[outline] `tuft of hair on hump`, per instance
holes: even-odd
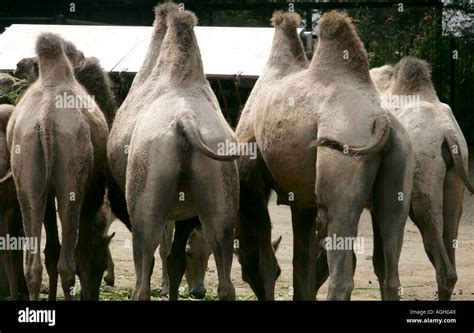
[[[403,57],[394,67],[394,71],[396,79],[402,81],[408,83],[413,86],[421,86],[427,84],[431,84],[431,66],[425,61],[417,58],[411,57]]]
[[[37,39],[36,44],[36,52],[39,58],[55,58],[59,56],[63,53],[63,49],[64,41],[58,34],[50,33],[51,32],[46,32],[40,34]]]
[[[355,30],[353,25],[352,20],[345,12],[339,12],[334,10],[324,14],[319,20],[318,23],[319,30],[320,32],[319,37],[325,39],[332,39],[336,38],[345,33],[351,30]]]
[[[154,7],[155,17],[154,26],[162,25],[167,23],[166,20],[169,14],[176,11],[179,11],[180,9],[178,5],[172,2],[168,1],[169,2],[162,3]]]
[[[68,41],[64,41],[64,50],[66,55],[71,62],[73,66],[76,66],[85,59],[83,52],[77,49],[77,48],[72,42]]]
[[[168,16],[168,27],[174,30],[179,33],[181,32],[192,31],[197,24],[198,20],[195,14],[189,11],[179,10],[172,13]]]
[[[280,28],[284,30],[289,30],[293,31],[300,27],[301,23],[301,19],[298,13],[292,12],[277,11],[273,13],[271,20],[272,26]]]

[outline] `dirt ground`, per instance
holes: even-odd
[[[405,238],[400,261],[400,276],[404,292],[403,299],[412,300],[435,300],[436,285],[435,272],[424,251],[420,233],[412,222],[408,220],[405,232]],[[474,225],[473,221],[474,209],[474,196],[466,195],[465,200],[464,212],[459,231],[459,246],[457,250],[457,264],[458,280],[453,300],[474,300]],[[270,207],[270,212],[273,223],[272,238],[282,235],[282,242],[277,253],[277,258],[282,271],[276,286],[276,298],[283,300],[291,299],[292,274],[292,238],[290,209],[286,206],[276,206],[275,200],[271,200]],[[377,279],[373,271],[372,262],[372,228],[368,212],[364,210],[359,227],[359,236],[364,237],[365,243],[365,248],[363,253],[357,255],[357,269],[355,275],[355,286],[352,296],[353,300],[380,300],[380,294]],[[110,230],[116,232],[111,249],[115,264],[116,284],[115,288],[133,288],[135,282],[131,244],[131,235],[120,222],[116,220]],[[240,266],[235,257],[231,276],[239,299],[254,299],[253,294],[249,286],[242,281]],[[212,256],[206,277],[206,288],[211,297],[217,295],[217,274]],[[157,252],[157,264],[152,279],[152,288],[161,288],[161,263]],[[318,294],[318,298],[325,299],[327,291],[327,284],[325,284]]]
[[[409,300],[436,300],[436,285],[435,272],[424,250],[420,233],[416,226],[409,220],[406,225],[404,242],[399,267],[400,277],[404,292],[402,299]],[[458,247],[456,252],[458,280],[452,300],[474,300],[474,197],[466,193],[464,199],[464,213],[459,227]],[[132,240],[131,235],[121,222],[117,220],[112,224],[110,232],[117,232],[111,243],[111,250],[115,265],[115,288],[104,287],[101,294],[101,299],[128,299],[135,282],[135,278],[132,253]],[[280,300],[291,300],[292,272],[292,238],[290,209],[286,206],[276,206],[276,197],[272,197],[269,207],[273,225],[272,236],[275,240],[280,234],[283,238],[276,256],[282,271],[276,285],[276,298]],[[359,236],[364,238],[364,252],[357,255],[357,269],[355,275],[355,287],[351,297],[355,300],[380,300],[380,294],[377,279],[373,271],[372,262],[372,252],[373,248],[371,220],[368,211],[363,212],[359,225]],[[242,281],[240,266],[235,256],[232,271],[232,278],[236,289],[237,299],[244,300],[251,300],[255,298],[249,286]],[[212,255],[206,277],[207,299],[215,299],[217,294],[217,273]],[[152,299],[158,299],[158,290],[161,286],[161,263],[157,250],[155,270],[152,279]],[[327,291],[327,282],[318,293],[318,299],[325,299]],[[47,286],[47,275],[44,270],[43,281]],[[470,165],[473,170],[474,161],[470,160]],[[186,286],[183,278],[182,286],[184,291]],[[474,175],[471,169],[471,180]]]

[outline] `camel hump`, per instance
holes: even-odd
[[[178,33],[186,32],[190,33],[197,24],[198,20],[195,14],[189,11],[180,10],[172,12],[168,16],[168,27]]]
[[[155,6],[154,10],[155,14],[155,18],[154,25],[155,27],[160,26],[166,26],[167,22],[167,18],[170,13],[177,11],[181,10],[180,9],[178,5],[172,2],[166,2]]]
[[[275,28],[271,51],[265,67],[272,68],[272,76],[281,77],[299,71],[308,67],[308,62],[302,42],[298,34],[297,29],[301,24],[300,16],[297,13],[278,11],[273,13],[271,21],[272,24]],[[263,73],[261,77],[266,77]]]
[[[317,70],[325,72],[326,77],[333,70],[338,70],[344,73],[350,73],[365,82],[370,80],[368,65],[368,57],[364,46],[356,31],[351,19],[346,13],[334,11],[323,14],[318,22],[319,32],[319,40],[315,55],[312,60],[311,66]]]
[[[400,82],[405,84],[411,89],[427,85],[431,85],[431,66],[425,61],[417,58],[411,57],[403,57],[394,67],[394,71],[395,79]]]
[[[301,19],[299,15],[295,12],[291,12],[275,11],[272,16],[271,21],[272,25],[276,28],[278,27],[283,29],[284,30],[288,30],[292,32],[299,27],[300,27],[301,23]]]
[[[37,39],[36,46],[36,53],[40,59],[52,59],[57,58],[64,55],[63,50],[64,40],[58,35],[50,32],[46,32],[39,35]]]
[[[320,33],[320,38],[329,39],[336,39],[342,36],[348,37],[347,34],[352,36],[355,31],[350,17],[346,13],[342,12],[335,11],[331,11],[324,14],[318,22],[318,25]]]
[[[156,64],[151,75],[159,78],[168,84],[175,85],[192,84],[198,82],[206,82],[203,69],[201,57],[198,44],[193,29],[197,22],[196,16],[192,12],[181,10],[172,12],[168,15],[167,24],[168,27],[163,42],[162,48]]]

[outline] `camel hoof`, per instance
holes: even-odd
[[[107,286],[109,286],[113,287],[115,283],[115,281],[114,277],[109,277],[107,274],[104,278],[104,282],[105,282]]]

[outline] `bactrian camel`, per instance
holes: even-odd
[[[279,202],[291,206],[294,237],[293,275],[294,299],[314,299],[316,292],[316,247],[326,236],[355,237],[361,212],[372,198],[372,218],[377,231],[374,262],[385,262],[384,271],[378,271],[383,299],[400,299],[400,285],[398,273],[398,262],[402,244],[404,227],[408,212],[413,171],[413,158],[409,137],[397,119],[381,108],[378,93],[369,76],[367,54],[349,18],[344,14],[336,12],[327,13],[319,20],[320,36],[315,55],[308,67],[301,43],[298,39],[296,31],[300,18],[295,14],[278,12],[273,17],[275,34],[270,57],[243,111],[237,134],[250,140],[254,137],[264,161],[278,190]],[[327,253],[329,281],[328,299],[349,299],[353,288],[353,275],[355,264],[352,249],[329,249]],[[249,281],[257,281],[265,288],[265,299],[273,298],[272,290],[278,271],[274,255],[269,249],[269,235],[260,246],[259,269],[243,267]],[[241,253],[252,252],[243,248],[251,243],[244,240],[245,234],[239,231]],[[313,236],[318,228],[318,239]],[[243,265],[251,260],[240,260]]]
[[[388,65],[378,68],[371,69],[370,73],[374,82],[382,94],[384,104],[398,118],[410,135],[415,157],[415,169],[410,210],[410,216],[421,232],[426,253],[436,270],[436,277],[438,285],[438,296],[440,300],[450,300],[457,279],[455,259],[455,250],[458,244],[457,238],[459,224],[463,208],[463,196],[465,186],[472,194],[474,187],[468,177],[468,148],[464,137],[449,106],[439,101],[431,80],[431,68],[425,61],[410,57],[404,57],[394,66]]]

